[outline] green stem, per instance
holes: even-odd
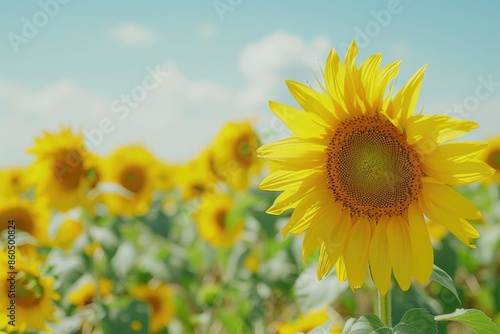
[[[389,289],[385,296],[382,296],[380,292],[378,291],[377,290],[378,300],[378,315],[382,321],[387,327],[392,328],[391,319],[391,290]]]

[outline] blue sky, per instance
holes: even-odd
[[[344,49],[355,37],[360,47],[360,61],[375,52],[383,52],[384,63],[403,58],[397,85],[401,86],[421,65],[428,64],[420,100],[425,113],[448,113],[452,116],[472,118],[482,126],[469,138],[480,139],[497,133],[500,122],[496,118],[500,108],[500,47],[498,41],[500,2],[390,0],[364,1],[266,1],[262,0],[150,1],[112,0],[108,1],[58,0],[36,1],[13,1],[4,4],[0,16],[0,129],[3,139],[0,148],[0,166],[27,164],[32,160],[24,151],[43,130],[56,131],[62,124],[95,133],[103,119],[108,119],[108,132],[94,138],[90,144],[96,153],[106,154],[122,144],[143,143],[157,155],[167,161],[182,162],[192,157],[208,143],[225,121],[251,119],[268,140],[288,135],[267,107],[267,100],[273,100],[294,104],[284,84],[284,80],[313,81],[312,71],[319,73],[330,48]],[[124,97],[139,92],[145,81],[152,87],[126,112],[116,112]],[[155,71],[162,72],[157,82],[149,76]],[[35,27],[35,32],[29,30],[30,23]]]

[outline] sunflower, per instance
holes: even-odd
[[[30,168],[30,180],[35,186],[35,196],[45,200],[48,206],[61,211],[65,211],[78,206],[86,206],[91,205],[88,196],[88,191],[91,190],[94,180],[88,177],[91,169],[87,160],[89,154],[84,147],[83,137],[81,133],[76,135],[72,133],[71,129],[63,127],[61,131],[57,134],[45,132],[43,138],[35,138],[35,146],[27,151],[33,154],[37,157]]]
[[[171,291],[165,283],[161,283],[155,286],[147,285],[136,285],[131,291],[131,296],[144,301],[151,307],[151,313],[149,321],[149,332],[154,333],[158,332],[165,328],[169,325],[174,313],[173,296]]]
[[[29,186],[27,179],[27,169],[18,167],[19,168],[13,168],[2,170],[0,170],[0,198],[9,198],[14,196],[18,196],[24,194],[28,190]]]
[[[59,300],[60,296],[51,288],[55,279],[41,276],[39,269],[40,263],[34,260],[25,258],[20,253],[16,253],[16,259],[15,270],[18,274],[10,275],[11,271],[7,265],[6,261],[0,261],[0,290],[7,292],[13,290],[15,291],[15,299],[5,298],[0,298],[0,307],[4,310],[8,309],[12,304],[11,300],[15,300],[15,323],[9,323],[12,319],[5,316],[0,317],[0,328],[4,329],[8,332],[26,332],[28,329],[40,331],[50,331],[46,324],[47,321],[51,322],[56,321],[55,316],[57,309],[53,306],[53,301]],[[2,259],[8,258],[8,255],[4,252],[0,252]],[[15,289],[11,287],[15,284]]]
[[[248,254],[243,263],[244,267],[246,267],[250,272],[254,274],[258,272],[260,265],[260,261],[259,257],[255,254]]]
[[[67,298],[70,303],[80,308],[88,305],[93,303],[95,297],[97,293],[96,283],[93,281],[87,281],[68,293]],[[105,299],[109,297],[111,293],[113,285],[112,281],[106,278],[100,278],[98,283],[100,298]]]
[[[393,94],[393,86],[385,96],[387,85],[397,76],[400,60],[381,68],[381,54],[372,55],[358,67],[355,62],[358,49],[354,42],[350,45],[343,65],[334,49],[328,56],[324,73],[325,84],[319,92],[297,82],[287,81],[288,88],[303,110],[270,101],[270,108],[290,129],[294,136],[259,147],[258,154],[282,166],[263,180],[260,186],[263,190],[283,191],[266,212],[277,215],[293,207],[293,213],[282,234],[306,232],[303,243],[303,258],[307,258],[315,249],[319,248],[318,278],[323,278],[336,264],[339,280],[347,279],[352,290],[363,285],[369,265],[376,288],[384,295],[389,290],[392,271],[401,289],[408,290],[413,276],[420,282],[427,282],[433,269],[433,251],[423,215],[444,226],[462,242],[472,247],[471,240],[480,236],[466,219],[481,219],[481,213],[465,198],[450,187],[472,183],[492,174],[491,167],[476,158],[485,145],[476,142],[446,143],[476,128],[478,124],[465,120],[458,120],[442,115],[413,115],[423,78],[425,66],[418,70],[397,94]]]
[[[321,326],[330,319],[329,318],[325,310],[312,310],[305,314],[300,314],[298,318],[294,321],[285,323],[281,323],[277,324],[277,334],[286,334],[303,333],[307,333],[316,328]],[[340,334],[342,329],[341,321],[333,322],[331,327],[329,333],[334,334]],[[337,319],[341,317],[337,315]]]
[[[234,206],[234,201],[230,196],[223,194],[217,193],[204,197],[198,210],[195,214],[195,218],[201,237],[214,247],[231,247],[236,239],[240,237],[242,233],[244,225],[244,221],[241,218],[236,221],[233,226],[229,226],[228,218],[230,213]]]
[[[203,195],[215,191],[215,186],[217,181],[211,170],[210,161],[210,154],[209,150],[205,150],[196,158],[178,169],[179,177],[179,184],[181,189],[183,200],[187,201],[194,198],[198,198]]]
[[[103,194],[103,198],[109,212],[114,215],[143,215],[148,211],[153,198],[153,191],[155,188],[155,177],[158,165],[155,157],[147,150],[141,146],[127,146],[118,149],[104,161],[103,174],[103,181],[114,183],[122,187],[121,193],[111,193]]]
[[[48,242],[48,236],[47,232],[50,218],[50,211],[43,205],[38,202],[32,202],[28,200],[15,197],[5,201],[0,204],[0,232],[10,229],[14,226],[15,230],[29,233],[36,241],[38,245],[46,245]],[[14,220],[11,226],[10,220]]]
[[[256,151],[259,146],[259,141],[257,136],[250,123],[248,122],[237,123],[229,122],[222,129],[218,134],[211,146],[210,165],[215,176],[222,181],[230,185],[234,190],[238,191],[245,190],[248,185],[250,176],[259,173],[262,164],[261,160],[256,158]]]
[[[495,174],[491,178],[485,179],[485,183],[500,183],[500,136],[488,139],[487,147],[479,157],[495,170],[496,170]]]
[[[157,160],[157,165],[155,178],[156,178],[155,185],[156,183],[156,188],[163,191],[167,191],[172,189],[176,186],[177,182],[176,177],[179,171],[179,167],[177,166],[168,164],[160,160]]]
[[[76,239],[82,234],[83,230],[83,226],[81,222],[72,219],[68,219],[63,221],[59,228],[57,233],[51,243],[54,246],[59,247],[65,250],[69,250]]]

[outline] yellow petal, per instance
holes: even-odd
[[[330,205],[333,201],[333,197],[329,189],[308,194],[302,201],[300,201],[292,214],[289,221],[282,230],[282,234],[284,238],[289,233],[300,233],[306,230],[310,226],[312,218],[314,218],[320,208]]]
[[[290,131],[296,136],[304,138],[311,137],[322,137],[325,133],[325,128],[321,124],[321,120],[313,113],[308,113],[296,108],[272,101],[270,101],[269,104],[270,108],[276,116],[280,118]]]
[[[465,220],[444,210],[437,206],[425,196],[422,193],[419,197],[419,205],[424,214],[431,220],[444,226],[456,237],[465,244],[473,248],[470,243],[471,239],[479,238],[479,233]]]
[[[305,261],[311,254],[318,247],[328,238],[339,219],[341,215],[342,208],[342,204],[338,202],[333,203],[333,204],[320,208],[315,216],[306,232],[303,242],[303,260]]]
[[[368,251],[370,242],[371,234],[370,224],[367,219],[363,217],[358,220],[350,230],[349,237],[344,252],[345,263],[348,280],[351,289],[359,288],[363,285],[366,275],[368,263]]]
[[[311,169],[303,169],[295,170],[291,169],[283,168],[272,173],[265,178],[263,180],[259,186],[261,190],[269,190],[273,191],[286,190],[293,190],[297,189],[302,183],[307,182],[312,186],[325,180],[325,176],[323,171]]]
[[[483,151],[486,146],[486,143],[476,142],[455,142],[457,143],[452,143],[438,146],[431,152],[426,155],[424,161],[426,162],[431,161],[432,165],[429,166],[435,166],[437,167],[444,162],[449,161],[458,162],[456,163],[465,162],[476,157],[479,153]]]
[[[344,82],[345,71],[343,66],[335,49],[332,49],[327,59],[325,66],[325,74],[324,72],[325,82],[326,86],[331,98],[339,103],[340,109],[345,109],[345,106],[343,96],[342,89]]]
[[[419,153],[429,153],[436,149],[437,145],[459,137],[478,127],[476,123],[470,121],[458,119],[454,119],[444,115],[417,115],[409,118],[408,119],[405,125],[405,129],[408,144],[414,145]]]
[[[379,85],[379,81],[380,69],[382,58],[382,54],[378,53],[380,54],[375,54],[369,57],[364,61],[360,67],[360,71],[361,79],[365,84],[366,99],[369,104],[369,108],[373,110],[378,109],[378,105],[383,100],[379,100],[379,92],[381,88]]]
[[[387,219],[381,219],[376,226],[370,243],[369,254],[369,259],[372,277],[375,285],[382,295],[385,295],[389,289],[391,277],[391,265],[389,255],[389,250],[388,248],[389,242],[387,238]]]
[[[402,290],[407,291],[411,285],[412,269],[412,250],[408,223],[402,218],[398,216],[394,216],[388,221],[387,232],[387,236],[389,244],[389,255],[395,278]]]
[[[459,217],[467,219],[477,220],[482,218],[481,212],[466,198],[454,190],[447,186],[428,181],[424,178],[422,183],[423,187],[423,194],[441,208]]]
[[[343,256],[340,256],[336,264],[336,273],[338,278],[340,282],[343,282],[347,280],[347,274],[345,266],[345,261]]]
[[[332,261],[330,257],[326,251],[326,247],[324,243],[322,244],[321,244],[319,257],[317,271],[317,276],[318,280],[320,280],[330,272],[335,264],[336,263]]]
[[[342,210],[341,214],[336,221],[331,222],[334,224],[331,232],[325,240],[324,244],[325,250],[331,260],[331,262],[335,264],[344,251],[346,242],[351,228],[351,219],[349,210]]]
[[[408,213],[410,237],[412,250],[412,257],[413,275],[420,283],[426,283],[430,277],[433,269],[434,258],[434,254],[427,227],[421,211],[417,203],[412,203],[409,208]]]
[[[310,112],[314,113],[324,120],[323,126],[336,123],[337,121],[334,115],[333,110],[329,110],[323,101],[320,96],[321,94],[309,87],[297,82],[288,80],[286,83],[290,91],[296,100],[299,104],[306,112]]]
[[[276,198],[272,206],[267,209],[266,213],[273,215],[280,215],[285,211],[296,206],[304,196],[305,194],[296,190],[286,190],[278,196]],[[315,188],[311,188],[306,194],[314,189]]]
[[[261,146],[257,151],[258,156],[262,157],[286,166],[298,168],[319,168],[323,167],[326,158],[325,149],[328,144],[319,139],[307,138],[290,137],[267,144]]]
[[[415,109],[418,99],[426,66],[426,65],[418,70],[407,82],[396,95],[393,100],[394,107],[397,112],[396,116],[403,125],[408,118],[412,115]]]
[[[387,65],[381,70],[378,84],[379,88],[378,97],[379,100],[383,100],[384,95],[388,84],[397,76],[399,71],[399,66],[402,60],[397,60]],[[392,101],[392,90],[389,92],[387,101],[384,100],[383,110],[386,111],[387,105],[386,107],[386,102]],[[395,114],[393,113],[388,115],[392,118],[395,118]]]
[[[424,160],[423,169],[426,174],[446,184],[453,185],[466,185],[489,177],[494,174],[495,171],[490,166],[483,162],[478,160],[466,161],[468,162],[458,163],[450,161],[442,164],[439,168],[439,170],[429,167]]]

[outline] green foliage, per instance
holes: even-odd
[[[457,309],[456,311],[450,314],[440,315],[435,317],[435,321],[453,321],[458,322],[464,325],[474,333],[477,334],[495,334],[500,333],[500,328],[496,325],[482,312],[478,310],[474,309]]]
[[[438,283],[453,293],[453,295],[458,299],[456,300],[460,301],[460,299],[454,283],[452,278],[444,271],[440,268],[435,265],[434,266],[433,271],[431,275],[431,279],[436,282]]]

